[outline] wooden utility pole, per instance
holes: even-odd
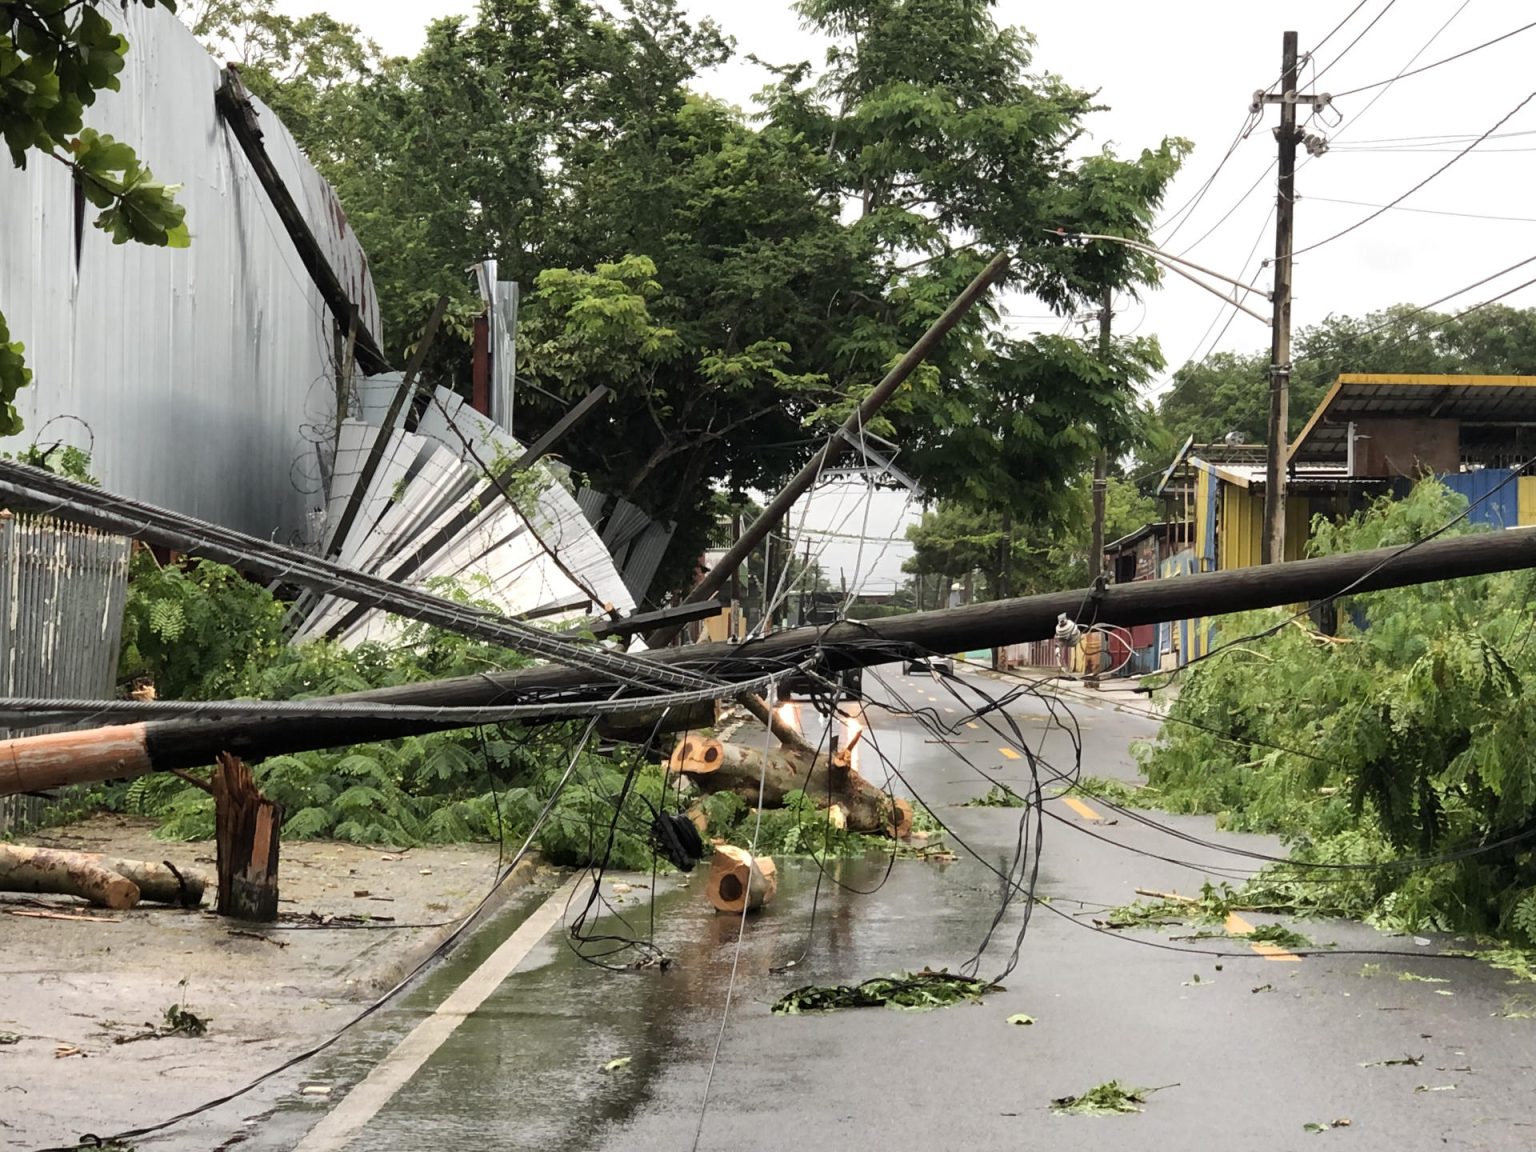
[[[915,651],[959,651],[1050,638],[1062,613],[1080,621],[1133,625],[1206,617],[1501,571],[1536,568],[1536,529],[1518,529],[1304,560],[1280,566],[1258,567],[1033,596],[864,622],[786,630],[753,642],[748,648],[722,642],[671,648],[644,657],[659,665],[692,664],[744,679],[758,675],[771,661],[784,666],[822,653],[831,671],[886,662]],[[390,719],[293,715],[162,721],[0,740],[0,795],[207,765],[221,751],[257,758],[468,726],[462,718]],[[314,701],[327,704],[374,703],[470,707],[500,706],[563,692],[571,700],[611,697],[613,683],[596,672],[538,667],[372,690]]]
[[[1298,35],[1292,30],[1283,35],[1282,72],[1279,94],[1257,92],[1250,110],[1256,113],[1271,102],[1281,105],[1281,123],[1275,131],[1278,149],[1278,170],[1272,328],[1272,344],[1265,500],[1265,527],[1262,540],[1262,559],[1265,564],[1283,562],[1285,551],[1285,513],[1288,454],[1289,394],[1291,366],[1292,262],[1294,241],[1295,171],[1296,148],[1301,138],[1296,121],[1298,104],[1304,102],[1320,108],[1329,101],[1326,95],[1298,93]]]
[[[1103,572],[1103,564],[1105,517],[1105,503],[1107,483],[1107,452],[1101,443],[1095,458],[1092,492],[1093,521],[1088,575],[1090,583]],[[1113,289],[1106,284],[1102,294],[1099,321],[1099,354],[1101,361],[1107,365],[1111,346],[1112,306]]]
[[[858,443],[868,423],[927,356],[1006,272],[1011,264],[1007,256],[996,256],[914,343],[829,440],[779,492],[719,562],[697,584],[682,603],[690,603],[711,598],[755,548],[786,516],[798,499],[819,479],[826,467],[842,455],[849,445]],[[667,625],[646,636],[648,648],[660,648],[674,640],[680,627]]]

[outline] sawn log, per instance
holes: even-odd
[[[782,807],[789,792],[800,790],[820,807],[842,806],[849,831],[904,836],[911,828],[911,802],[895,799],[864,779],[844,752],[830,757],[784,748],[772,750],[721,741],[710,737],[684,737],[675,748],[670,761],[671,770],[687,776],[703,793],[733,792],[751,806]]]
[[[100,858],[81,853],[18,845],[0,844],[0,891],[76,896],[100,907],[118,910],[132,908],[140,901],[140,890],[132,881],[103,865]]]

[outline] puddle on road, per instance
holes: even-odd
[[[716,914],[703,900],[703,871],[664,884],[656,909],[657,941],[675,961],[668,971],[611,972],[586,963],[570,949],[561,928],[552,933],[361,1133],[354,1147],[386,1149],[474,1147],[541,1150],[590,1148],[602,1128],[623,1124],[651,1100],[660,1075],[672,1064],[694,1061],[714,1043],[740,923],[736,916]],[[996,906],[996,890],[948,867],[907,860],[876,858],[830,862],[817,897],[814,950],[806,963],[784,974],[769,971],[800,956],[808,938],[817,870],[812,860],[780,860],[780,894],[767,912],[749,919],[740,957],[732,1015],[763,1014],[779,995],[803,984],[853,982],[894,970],[912,947],[912,908],[925,907],[928,940],[975,941]],[[338,1085],[326,1105],[299,1101],[290,1093],[282,1110],[259,1128],[245,1148],[291,1148],[311,1124],[382,1057],[516,927],[522,915],[510,915],[465,948],[409,998],[329,1059],[318,1058],[303,1081]],[[638,889],[620,907],[640,935],[648,930],[649,910]],[[593,930],[615,933],[623,928],[610,916]],[[958,965],[965,956],[928,956],[933,963]]]

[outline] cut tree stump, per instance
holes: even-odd
[[[715,845],[706,891],[707,898],[718,911],[740,913],[744,910],[755,911],[773,900],[777,890],[777,876],[775,862],[767,856],[754,856],[745,850],[729,845]]]
[[[218,881],[217,914],[245,920],[270,922],[277,920],[279,845],[282,807],[262,796],[248,767],[237,757],[220,752],[212,783],[215,798]]]
[[[105,866],[99,858],[80,853],[16,845],[0,844],[0,891],[69,895],[82,898],[97,906],[118,910],[133,908],[140,900],[140,891],[133,881]]]
[[[669,763],[672,770],[687,776],[702,793],[734,792],[752,807],[759,806],[759,789],[763,808],[782,808],[786,794],[799,789],[822,809],[837,804],[845,810],[847,830],[898,837],[911,833],[912,813],[910,802],[893,798],[863,778],[852,765],[846,750],[832,757],[802,753],[787,748],[769,749],[730,743],[707,737],[687,737],[677,743]]]

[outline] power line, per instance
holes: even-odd
[[[1314,47],[1308,54],[1309,58],[1313,56],[1325,46],[1332,37],[1336,34],[1364,7],[1368,0],[1360,0],[1346,16],[1327,34]]]
[[[1346,146],[1351,148],[1363,146],[1386,145],[1401,143],[1430,143],[1449,144],[1465,142],[1477,138],[1477,133],[1466,132],[1377,138],[1355,141]],[[1503,139],[1536,135],[1536,130],[1522,130],[1511,132],[1493,134],[1487,139]]]
[[[1533,90],[1491,128],[1451,159],[1389,203],[1336,233],[1321,240],[1297,250],[1295,256],[1309,252],[1340,238],[1369,222],[1400,203],[1442,174],[1500,127],[1511,119],[1536,97],[1536,90]]]
[[[1304,200],[1386,210],[1392,210],[1431,215],[1492,221],[1536,223],[1536,217],[1508,216],[1411,207],[1400,205],[1383,205],[1346,199],[1309,195]]]
[[[1399,71],[1398,76],[1403,75],[1433,44],[1470,4],[1471,0],[1463,0],[1458,7],[1431,35],[1409,59]],[[1365,106],[1341,128],[1336,131],[1335,138],[1349,131],[1390,90],[1391,81],[1369,100]],[[1315,157],[1309,156],[1299,167],[1304,167]]]
[[[1327,65],[1315,72],[1314,83],[1342,60],[1375,26],[1395,5],[1396,0],[1388,0],[1385,6],[1347,46]]]
[[[1536,20],[1495,38],[1453,55],[1387,79],[1333,94],[1337,98],[1388,85],[1399,79],[1420,74],[1467,56],[1536,27]]]

